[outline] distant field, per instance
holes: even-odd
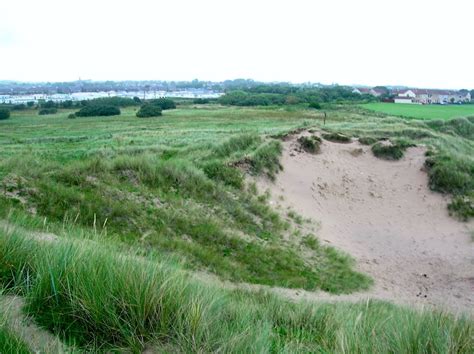
[[[384,103],[370,103],[362,105],[363,108],[392,115],[420,119],[449,119],[459,117],[474,116],[474,105],[420,105],[406,104]]]

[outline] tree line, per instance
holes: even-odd
[[[375,97],[367,94],[361,95],[357,93],[353,93],[351,88],[342,86],[318,87],[306,87],[287,85],[260,85],[242,90],[233,90],[228,92],[219,98],[219,102],[224,105],[247,106],[293,105],[300,104],[305,104],[317,109],[323,103],[333,103],[358,102],[362,101],[366,102],[379,100]]]

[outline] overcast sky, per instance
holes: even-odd
[[[116,1],[100,0],[1,0],[0,5],[0,80],[43,81],[67,81],[81,79],[106,80],[146,79],[169,80],[220,80],[238,78],[251,78],[256,80],[375,85],[387,84],[447,88],[474,88],[474,0],[398,0],[394,1],[368,0],[291,0],[286,1],[246,0],[150,0]]]

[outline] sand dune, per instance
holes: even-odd
[[[272,203],[292,208],[305,217],[309,217],[321,223],[318,235],[321,240],[347,252],[356,258],[358,269],[370,275],[376,281],[374,286],[369,292],[338,296],[329,295],[321,292],[316,293],[279,289],[290,296],[330,299],[357,300],[369,297],[388,300],[403,304],[430,305],[456,312],[472,312],[474,307],[474,246],[470,234],[474,228],[474,222],[462,223],[450,217],[447,210],[448,197],[433,192],[427,187],[428,177],[423,168],[425,157],[423,147],[410,148],[401,161],[386,161],[374,157],[369,147],[361,145],[356,141],[346,144],[324,141],[319,154],[313,155],[299,151],[298,144],[295,136],[285,143],[282,161],[284,168],[275,182],[259,181],[260,189],[269,189],[272,195]]]

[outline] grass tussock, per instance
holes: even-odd
[[[303,136],[298,138],[298,141],[302,149],[307,152],[312,153],[314,154],[319,152],[320,150],[320,146],[322,142],[320,138],[316,136],[312,135],[310,136]]]
[[[322,137],[327,140],[329,141],[341,143],[347,143],[351,142],[351,137],[342,133],[337,132],[334,132],[330,133],[326,133],[322,134]]]
[[[388,143],[384,143],[380,142],[373,145],[372,150],[374,156],[387,160],[397,160],[401,159],[404,155],[404,153],[408,147],[413,146],[413,145],[403,140],[399,140],[392,142]]]
[[[197,282],[167,262],[141,258],[133,255],[124,255],[110,247],[93,242],[60,240],[53,242],[38,241],[18,232],[2,233],[0,240],[1,269],[8,265],[2,281],[9,281],[13,290],[22,292],[26,298],[28,313],[39,323],[64,339],[90,351],[121,349],[141,350],[146,346],[166,351],[189,352],[342,352],[449,352],[468,353],[472,350],[474,325],[470,320],[434,312],[418,312],[380,302],[371,301],[357,304],[291,303],[266,293],[250,293],[243,291],[230,291]],[[317,243],[309,241],[316,248]]]
[[[371,145],[375,144],[378,140],[376,138],[370,137],[360,137],[358,140],[360,144],[367,145]]]
[[[429,179],[429,185],[431,189],[440,192],[453,194],[453,198],[448,207],[450,214],[464,221],[467,221],[474,216],[474,160],[469,157],[454,156],[437,152],[432,152],[428,157],[425,163],[428,171]]]

